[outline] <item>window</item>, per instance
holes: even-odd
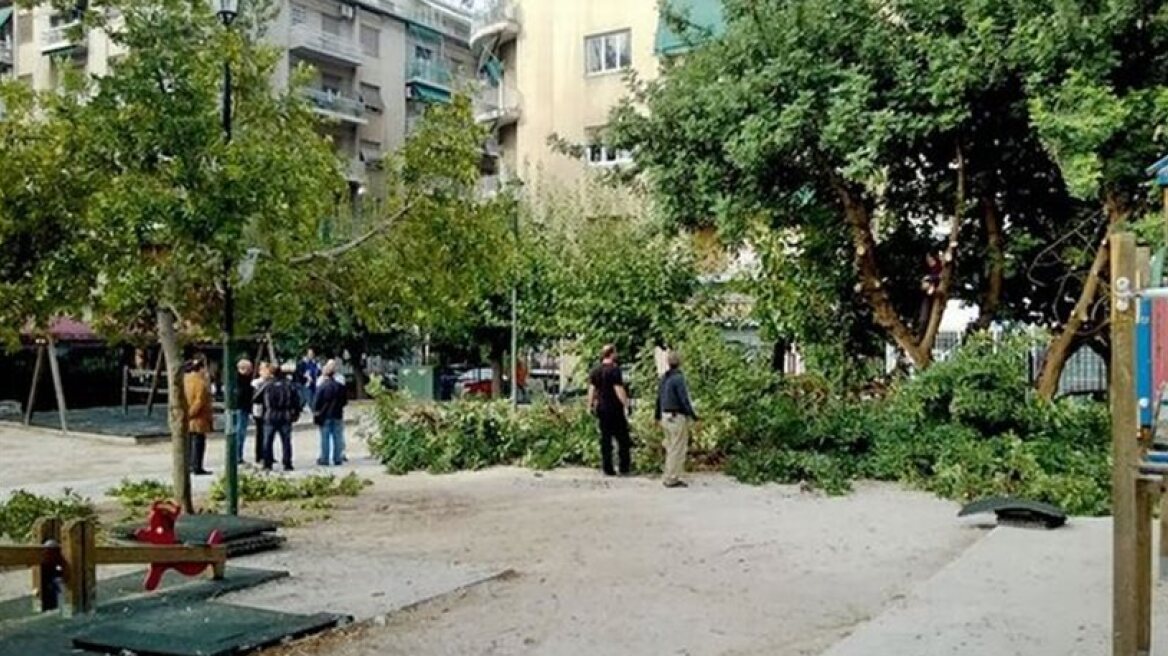
[[[433,49],[419,45],[415,45],[414,52],[414,60],[431,61],[434,57],[434,53]]]
[[[16,20],[17,36],[19,44],[25,44],[30,43],[33,39],[33,17],[31,12],[23,12],[18,14]]]
[[[631,34],[629,30],[593,36],[585,38],[586,62],[586,74],[599,74],[622,70],[631,67]]]
[[[366,108],[376,112],[380,112],[384,110],[384,103],[380,93],[380,87],[364,83],[360,83],[360,90],[361,96]]]
[[[379,57],[380,51],[380,30],[366,25],[361,25],[360,30],[360,40],[363,53],[368,56],[373,57]]]
[[[368,163],[376,163],[382,158],[382,147],[380,142],[362,139],[360,142],[359,155],[362,161]]]
[[[308,12],[307,8],[299,4],[292,4],[290,12],[291,22],[293,25],[308,24]]]
[[[338,17],[325,14],[322,14],[322,31],[330,35],[341,36],[344,34],[344,29],[342,20]]]
[[[619,150],[599,144],[590,144],[586,150],[586,158],[588,165],[597,167],[621,165],[631,163],[632,159],[631,153],[626,150]]]
[[[343,79],[339,76],[327,73],[321,73],[321,90],[336,95],[341,95],[342,91]]]

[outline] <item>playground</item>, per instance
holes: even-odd
[[[509,468],[435,476],[386,477],[355,443],[350,466],[376,483],[364,493],[339,505],[329,520],[283,530],[288,542],[282,550],[230,560],[226,571],[286,571],[290,576],[216,599],[261,611],[351,616],[355,625],[262,652],[281,656],[484,653],[505,654],[754,654],[851,656],[855,654],[1101,654],[1109,643],[1110,520],[1072,519],[1066,528],[1048,531],[993,526],[993,516],[957,519],[958,504],[888,485],[864,484],[848,497],[826,497],[791,486],[745,486],[719,475],[703,475],[680,497],[648,478],[605,480],[592,471],[569,469],[544,474]],[[97,500],[130,469],[143,478],[165,478],[170,458],[166,444],[126,445],[0,428],[0,449],[22,452],[20,468],[8,458],[0,464],[1,494],[18,486],[50,494],[68,484]],[[26,571],[0,573],[0,598],[28,594]],[[99,568],[98,578],[125,576],[131,567]],[[298,430],[297,445],[310,453],[314,434]],[[220,450],[212,448],[211,468],[221,470]],[[72,457],[59,458],[66,445]]]

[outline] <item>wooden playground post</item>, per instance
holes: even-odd
[[[50,334],[47,338],[47,347],[51,374],[57,401],[59,415],[62,432],[68,433],[66,415],[67,409],[57,353],[55,347],[55,342]]]
[[[151,380],[151,385],[147,400],[147,415],[151,416],[155,397],[157,393],[163,368],[164,358],[164,351],[160,348],[156,361],[154,369],[154,373]]]
[[[43,341],[38,339],[37,342],[37,355],[34,367],[32,381],[30,388],[28,402],[25,409],[24,422],[26,426],[30,424],[37,396],[37,389],[43,372],[44,360],[46,353],[46,349]]]
[[[1133,362],[1135,349],[1134,328],[1136,301],[1133,295],[1136,280],[1135,239],[1131,233],[1115,233],[1110,237],[1112,366],[1109,396],[1112,420],[1113,474],[1112,479],[1113,529],[1113,656],[1138,656],[1139,624],[1141,615],[1138,580],[1138,565],[1136,480],[1139,454],[1139,426]]]
[[[65,568],[66,604],[63,610],[66,616],[74,616],[92,611],[95,604],[96,575],[95,568],[96,561],[95,526],[91,520],[75,519],[66,522],[61,531],[61,548]]]
[[[55,582],[58,562],[50,562],[46,559],[42,561],[38,567],[32,568],[33,608],[34,612],[44,612],[57,609],[59,605],[58,593]],[[51,543],[59,545],[61,530],[61,523],[59,519],[54,517],[42,517],[35,521],[32,531],[35,544],[43,547]]]

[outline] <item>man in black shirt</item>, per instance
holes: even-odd
[[[629,397],[623,381],[623,374],[617,362],[616,347],[610,344],[602,349],[602,363],[590,372],[588,395],[589,408],[598,419],[600,434],[603,471],[608,476],[616,475],[613,465],[613,440],[617,442],[618,452],[619,472],[623,475],[629,474],[631,467],[631,444],[627,416],[629,405]]]

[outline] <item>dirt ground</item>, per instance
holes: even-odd
[[[885,486],[865,485],[849,498],[823,498],[783,486],[747,487],[720,476],[702,476],[687,490],[667,490],[651,479],[604,479],[590,471],[572,470],[540,475],[518,469],[495,470],[447,476],[378,477],[376,485],[331,520],[343,533],[324,533],[319,526],[289,530],[290,541],[321,544],[321,553],[352,549],[375,558],[379,554],[514,571],[509,575],[338,634],[272,651],[280,656],[334,655],[347,656],[454,654],[650,654],[791,656],[818,654],[949,562],[984,533],[954,520],[955,505]],[[326,609],[330,591],[317,596]]]
[[[295,596],[320,612],[357,595],[355,580],[382,590],[364,596],[393,595],[413,582],[395,569],[399,561],[440,571],[508,572],[503,577],[446,594],[408,610],[381,615],[342,632],[264,652],[276,656],[337,655],[544,654],[788,656],[818,654],[928,579],[985,533],[955,520],[957,505],[887,485],[864,485],[848,497],[826,498],[786,486],[747,487],[719,475],[698,475],[689,489],[669,491],[651,478],[606,479],[589,470],[567,470],[543,474],[508,468],[443,476],[389,477],[354,444],[351,466],[376,483],[357,498],[341,502],[328,521],[287,529],[290,549],[266,557],[263,566],[286,566],[295,576],[310,568]],[[0,496],[19,486],[48,491],[70,484],[96,496],[123,476],[165,478],[169,457],[166,445],[123,446],[1,429]],[[298,462],[313,459],[313,435],[304,433],[297,438]]]

